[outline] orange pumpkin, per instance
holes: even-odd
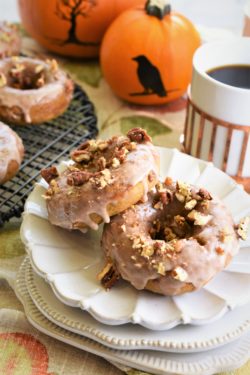
[[[148,0],[144,8],[127,10],[119,16],[109,27],[103,39],[100,55],[102,71],[107,81],[115,93],[120,97],[130,102],[146,105],[166,103],[183,95],[191,79],[193,54],[200,44],[200,36],[191,22],[182,15],[171,11],[170,5],[166,5],[164,1]]]
[[[98,56],[101,41],[105,31],[109,25],[119,13],[135,5],[142,4],[144,0],[18,0],[21,19],[24,26],[31,36],[47,49],[62,55],[66,55],[76,57],[93,57]]]

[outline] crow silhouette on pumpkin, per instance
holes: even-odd
[[[61,19],[70,22],[70,27],[68,31],[68,35],[66,40],[54,40],[62,45],[71,43],[74,44],[90,46],[96,46],[100,43],[79,40],[76,32],[77,26],[77,18],[81,16],[86,18],[91,11],[93,7],[97,5],[97,0],[57,0],[55,14]]]
[[[149,95],[155,94],[161,97],[167,97],[168,93],[174,91],[178,91],[178,89],[168,90],[165,88],[159,71],[157,67],[153,65],[147,57],[143,55],[138,56],[131,58],[138,63],[137,72],[138,78],[141,84],[144,88],[144,92],[133,93],[129,94],[132,96]]]

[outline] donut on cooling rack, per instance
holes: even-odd
[[[0,21],[0,58],[3,58],[8,57],[14,55],[19,55],[21,47],[21,39],[18,31],[17,26],[5,21]]]
[[[58,116],[64,112],[68,106],[72,97],[73,89],[73,84],[70,78],[64,72],[59,69],[55,60],[46,62],[29,58],[19,57],[11,57],[0,61],[0,117],[6,122],[21,125],[30,123],[35,124],[50,120]]]
[[[70,155],[75,164],[70,165],[63,173],[59,174],[55,167],[43,170],[41,174],[49,184],[45,197],[47,201],[48,216],[51,223],[67,229],[79,229],[86,232],[86,226],[96,230],[100,222],[109,222],[110,217],[124,210],[140,200],[147,197],[147,192],[156,184],[159,170],[159,158],[150,138],[143,129],[136,128],[129,131],[127,136],[113,137],[107,141],[97,140],[91,140],[84,143]]]
[[[23,158],[24,154],[24,147],[22,141],[18,135],[9,127],[1,122],[0,123],[0,185],[11,179],[17,172],[19,168]]]
[[[138,290],[146,289],[164,295],[176,295],[199,289],[228,264],[233,256],[239,251],[239,237],[245,238],[249,219],[242,220],[238,226],[234,226],[231,215],[221,201],[209,194],[206,190],[197,188],[181,182],[175,183],[168,177],[165,183],[157,183],[155,192],[149,192],[149,198],[147,202],[138,204],[128,209],[124,212],[112,218],[110,223],[105,225],[102,238],[102,246],[107,258],[107,264],[98,276],[105,288],[110,288],[120,277],[128,281]]]

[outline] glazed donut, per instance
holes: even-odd
[[[24,154],[24,147],[22,141],[16,133],[10,128],[6,125],[0,122],[0,185],[11,179],[17,172],[19,168],[23,158]]]
[[[62,71],[58,69],[58,66],[55,60],[46,62],[29,58],[19,57],[5,58],[0,63],[0,117],[6,122],[20,125],[32,123],[35,124],[50,120],[58,116],[64,112],[68,106],[72,97],[73,88],[73,84],[69,77]]]
[[[107,141],[95,140],[87,141],[70,155],[75,164],[68,167],[60,176],[55,167],[43,170],[41,174],[50,185],[45,196],[47,201],[48,217],[51,223],[67,229],[79,229],[83,231],[88,227],[96,230],[100,221],[109,222],[110,217],[123,211],[140,200],[147,197],[147,192],[156,184],[159,170],[159,157],[152,143],[150,138],[144,130],[136,128],[129,131],[127,136],[114,137]]]
[[[16,25],[9,23],[5,21],[0,21],[0,58],[10,57],[11,56],[15,55],[19,55],[21,48],[21,39],[17,29]]]
[[[107,261],[105,268],[101,271],[98,277],[106,288],[110,288],[116,281],[120,277],[128,281],[138,290],[146,289],[164,295],[176,295],[199,289],[203,286],[229,263],[232,257],[238,252],[239,246],[238,238],[246,236],[246,222],[242,222],[235,228],[231,215],[221,201],[211,195],[204,189],[200,189],[181,182],[174,183],[169,177],[165,183],[157,183],[155,192],[149,192],[149,198],[147,202],[138,204],[128,209],[123,213],[112,218],[110,223],[105,225],[102,238],[102,247],[106,255]]]

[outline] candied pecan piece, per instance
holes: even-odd
[[[44,169],[41,170],[41,175],[45,180],[48,183],[52,182],[51,181],[59,176],[58,172],[56,168],[57,167],[52,166],[51,167]]]
[[[201,198],[205,200],[212,200],[212,196],[211,195],[206,189],[202,188],[200,188],[198,193]]]
[[[84,142],[77,147],[77,150],[84,150],[89,147],[89,140],[88,140]]]
[[[97,162],[98,170],[101,171],[105,169],[106,167],[107,162],[105,158],[103,156],[101,157],[97,160]]]
[[[119,279],[119,275],[115,269],[114,268],[112,263],[108,262],[103,269],[97,276],[98,279],[104,287],[106,289],[110,289]]]
[[[84,149],[85,150],[79,150],[77,149],[71,153],[71,159],[74,161],[78,163],[88,163],[92,157],[88,151]]]
[[[73,171],[67,178],[67,184],[71,186],[80,186],[87,182],[90,179],[91,175],[92,174],[84,171]]]
[[[127,133],[127,137],[132,141],[139,143],[148,142],[148,141],[150,142],[152,141],[150,137],[144,129],[140,128],[133,128]]]

